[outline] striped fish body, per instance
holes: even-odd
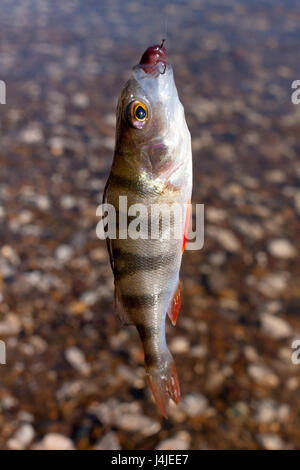
[[[166,344],[165,333],[165,318],[167,313],[175,324],[180,302],[179,287],[179,277],[187,215],[187,210],[191,195],[192,181],[191,150],[190,136],[185,120],[183,108],[178,97],[171,66],[159,61],[148,70],[141,64],[134,67],[132,75],[122,91],[117,107],[117,125],[115,153],[111,171],[105,190],[105,201],[116,208],[118,216],[117,238],[108,240],[108,245],[115,282],[115,298],[116,310],[124,323],[135,325],[141,338],[144,350],[147,375],[156,401],[162,414],[166,415],[169,398],[179,403],[179,387],[174,362]],[[138,204],[142,205],[138,215],[140,230],[138,236],[123,238],[120,225],[120,217],[126,217],[128,232],[134,220],[130,215],[131,206]],[[120,203],[120,196],[126,197],[128,212]]]

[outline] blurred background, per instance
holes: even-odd
[[[0,365],[0,449],[69,449],[300,449],[300,365],[292,364],[292,341],[300,338],[300,221],[300,106],[291,104],[291,83],[299,77],[300,4],[298,0],[180,0],[164,1],[2,0],[0,6],[0,79],[7,83],[6,105],[0,105],[0,337],[7,345],[7,365]],[[113,280],[104,243],[96,238],[97,209],[113,157],[116,99],[133,66],[147,47],[157,43],[167,34],[168,61],[173,64],[177,86],[192,136],[194,167],[193,203],[205,203],[205,245],[201,251],[185,253],[182,267],[183,303],[176,328],[167,325],[168,344],[174,355],[181,384],[182,400],[178,407],[171,406],[168,421],[160,417],[145,381],[142,350],[135,328],[123,328],[113,313]]]

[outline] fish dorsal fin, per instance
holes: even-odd
[[[174,327],[176,324],[177,318],[181,303],[180,285],[180,281],[179,281],[173,297],[169,305],[169,307],[167,313],[172,324]]]

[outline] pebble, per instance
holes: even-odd
[[[212,223],[217,223],[226,220],[227,215],[226,211],[225,211],[222,209],[214,207],[208,207],[205,212],[205,217]]]
[[[278,295],[286,289],[289,276],[286,272],[278,272],[269,274],[262,278],[258,285],[258,290],[265,296],[270,298],[274,298],[274,296]]]
[[[37,450],[75,450],[74,444],[73,444],[72,440],[65,436],[61,434],[57,433],[48,433],[48,434],[44,436],[44,438],[32,447],[32,449]]]
[[[120,409],[121,413],[116,413],[114,420],[114,425],[119,428],[125,431],[138,433],[145,437],[154,435],[160,431],[161,427],[160,423],[144,415],[138,413],[134,414],[130,413],[123,413]]]
[[[63,153],[65,145],[65,140],[62,138],[58,136],[53,136],[48,140],[48,144],[51,150],[51,153],[55,156],[59,156]]]
[[[224,252],[220,251],[213,253],[209,256],[209,260],[212,265],[216,266],[220,266],[224,263],[226,259],[226,255]]]
[[[113,127],[114,128],[116,124],[116,114],[114,113],[110,113],[105,115],[105,119],[106,123]]]
[[[71,195],[66,194],[61,197],[61,201],[60,201],[62,208],[68,210],[72,209],[77,206],[77,202],[76,198]]]
[[[96,415],[100,421],[107,425],[114,426],[126,432],[138,433],[145,437],[153,435],[159,432],[161,428],[160,422],[142,414],[139,402],[121,403],[112,398],[105,402],[100,404],[96,403],[92,404],[89,410],[89,412]]]
[[[247,236],[253,239],[254,240],[258,240],[262,238],[264,234],[262,227],[258,224],[253,223],[243,219],[236,219],[234,223],[235,226],[239,231],[241,233],[245,236]]]
[[[261,315],[262,328],[265,333],[275,339],[282,339],[290,337],[292,335],[293,331],[290,325],[285,320],[281,318],[268,313],[265,313]]]
[[[90,366],[86,361],[84,354],[80,349],[74,346],[70,347],[65,350],[65,356],[68,362],[78,371],[84,374],[88,374],[90,371]]]
[[[180,336],[180,337],[173,338],[171,342],[170,343],[170,350],[174,353],[179,354],[183,354],[189,351],[190,345],[189,341],[184,337]]]
[[[296,250],[289,240],[285,239],[276,239],[271,241],[268,245],[268,250],[271,255],[276,258],[283,259],[288,259],[293,258],[296,256],[297,252]]]
[[[257,436],[258,441],[262,447],[263,447],[267,450],[283,450],[286,448],[286,444],[283,441],[278,435],[270,433],[262,433]]]
[[[39,195],[35,195],[35,205],[40,209],[44,211],[47,211],[50,207],[50,201],[48,197],[44,195],[40,194]]]
[[[276,388],[279,384],[279,380],[277,376],[273,373],[271,369],[265,365],[261,364],[251,364],[248,368],[248,372],[250,376],[253,380],[259,384],[267,386],[272,388]]]
[[[273,171],[269,171],[266,175],[266,179],[271,182],[274,183],[283,183],[285,180],[285,176],[281,171],[277,170],[271,170]]]
[[[99,292],[97,291],[85,291],[80,298],[81,301],[86,305],[91,306],[95,304],[99,297]]]
[[[220,370],[210,373],[206,380],[206,389],[210,392],[211,392],[221,387],[226,379],[231,376],[233,375],[233,369],[228,365],[226,365]]]
[[[89,98],[86,94],[78,92],[73,96],[72,103],[79,108],[84,109],[88,107],[89,103]]]
[[[222,227],[216,227],[211,225],[207,225],[209,226],[206,226],[206,230],[207,236],[210,236],[216,239],[219,244],[226,250],[233,253],[237,252],[241,249],[241,245],[239,241],[236,237],[233,232],[228,229],[220,228]]]
[[[135,381],[137,377],[137,371],[125,365],[119,365],[117,369],[117,374],[125,380],[130,384],[133,384]]]
[[[118,408],[120,404],[119,403],[118,401],[113,398],[111,398],[105,402],[99,403],[92,403],[90,407],[89,408],[89,413],[93,414],[102,422],[106,425],[111,425],[113,421],[114,410]],[[140,410],[139,406],[135,412],[136,412]]]
[[[195,392],[184,396],[181,401],[181,405],[184,409],[186,413],[189,417],[193,417],[199,415],[200,415],[206,411],[208,407],[208,402],[207,398],[203,395],[199,393]]]
[[[34,419],[34,415],[25,411],[20,411],[17,417],[20,422],[29,423],[33,423],[35,418]]]
[[[35,350],[38,354],[41,354],[46,351],[48,346],[46,341],[44,339],[37,335],[33,335],[30,339],[30,341],[33,346]]]
[[[160,442],[158,446],[157,445],[156,450],[188,450],[190,447],[190,442],[191,438],[189,434],[187,432],[183,431],[177,434],[173,437],[164,440]]]
[[[121,450],[121,447],[117,433],[110,431],[102,437],[96,443],[93,448],[95,450]]]
[[[258,402],[255,406],[256,412],[255,416],[255,420],[261,423],[269,424],[276,421],[279,422],[284,422],[288,419],[290,412],[290,406],[287,404],[282,404],[280,405],[271,399],[265,399]]]
[[[98,261],[103,261],[109,259],[107,258],[108,256],[106,250],[102,248],[96,248],[90,252],[90,256],[93,260]]]
[[[0,322],[0,336],[9,336],[18,334],[21,328],[21,323],[19,319],[16,314],[10,313],[6,316],[6,319]]]
[[[28,210],[23,210],[25,211],[21,211],[18,216],[18,221],[19,221],[21,225],[26,225],[30,223],[34,218],[34,216],[32,212]]]
[[[169,419],[174,423],[183,423],[187,420],[187,416],[186,412],[182,406],[182,404],[176,405],[171,399],[169,403],[168,415],[168,419]]]
[[[282,306],[282,305],[279,301],[273,300],[275,301],[271,301],[266,304],[267,311],[272,314],[277,313],[281,310]]]
[[[57,390],[56,395],[57,399],[60,400],[68,400],[75,397],[77,395],[81,393],[84,387],[83,382],[78,380],[76,381],[63,383],[61,387]]]
[[[259,358],[259,357],[256,350],[252,346],[248,345],[246,345],[243,350],[244,354],[248,361],[252,362],[256,362]]]
[[[2,401],[1,402],[1,408],[6,411],[9,410],[10,410],[17,406],[18,402],[17,401],[14,397],[8,395],[8,396],[3,397]]]
[[[16,432],[12,438],[8,440],[7,444],[10,450],[21,450],[26,448],[32,441],[34,437],[35,433],[35,432],[31,424],[27,423],[22,425],[21,426]]]
[[[104,138],[103,138],[102,142],[104,146],[105,147],[109,150],[111,151],[114,150],[115,144],[115,139],[112,137],[106,137]]]
[[[295,377],[292,377],[287,380],[286,385],[288,389],[289,390],[293,391],[297,389],[298,388],[300,384],[299,379]]]
[[[249,413],[249,408],[247,404],[247,403],[240,401],[236,403],[228,410],[228,414],[231,415],[229,414],[233,415],[236,419],[236,417],[243,418],[247,417]]]
[[[33,125],[29,125],[31,126],[25,129],[21,132],[21,139],[24,143],[29,144],[35,144],[40,143],[43,139],[43,135],[42,131],[39,126]]]
[[[255,417],[256,421],[260,422],[261,423],[270,423],[276,419],[276,411],[275,404],[273,400],[262,400],[256,407],[256,412]]]
[[[64,244],[65,245],[61,245],[56,249],[55,254],[56,258],[63,263],[66,262],[67,262],[72,258],[73,254],[73,249],[71,246]]]
[[[204,358],[207,354],[207,347],[203,345],[197,345],[193,347],[192,347],[190,351],[191,358],[192,357],[201,359]]]
[[[17,265],[21,262],[17,253],[12,247],[8,245],[4,245],[1,249],[1,254],[12,264]]]

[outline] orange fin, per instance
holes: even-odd
[[[191,201],[189,200],[188,199],[187,206],[185,221],[184,230],[182,247],[181,251],[184,252],[186,244],[187,237],[189,225],[190,215],[191,205]]]
[[[169,401],[170,397],[177,405],[180,401],[180,390],[175,364],[173,359],[166,373],[162,371],[148,374],[148,381],[154,397],[156,403],[162,415],[167,419],[167,414]]]
[[[172,324],[174,326],[176,325],[178,313],[181,305],[180,283],[181,282],[178,282],[178,285],[175,292],[174,296],[167,312],[167,313]]]

